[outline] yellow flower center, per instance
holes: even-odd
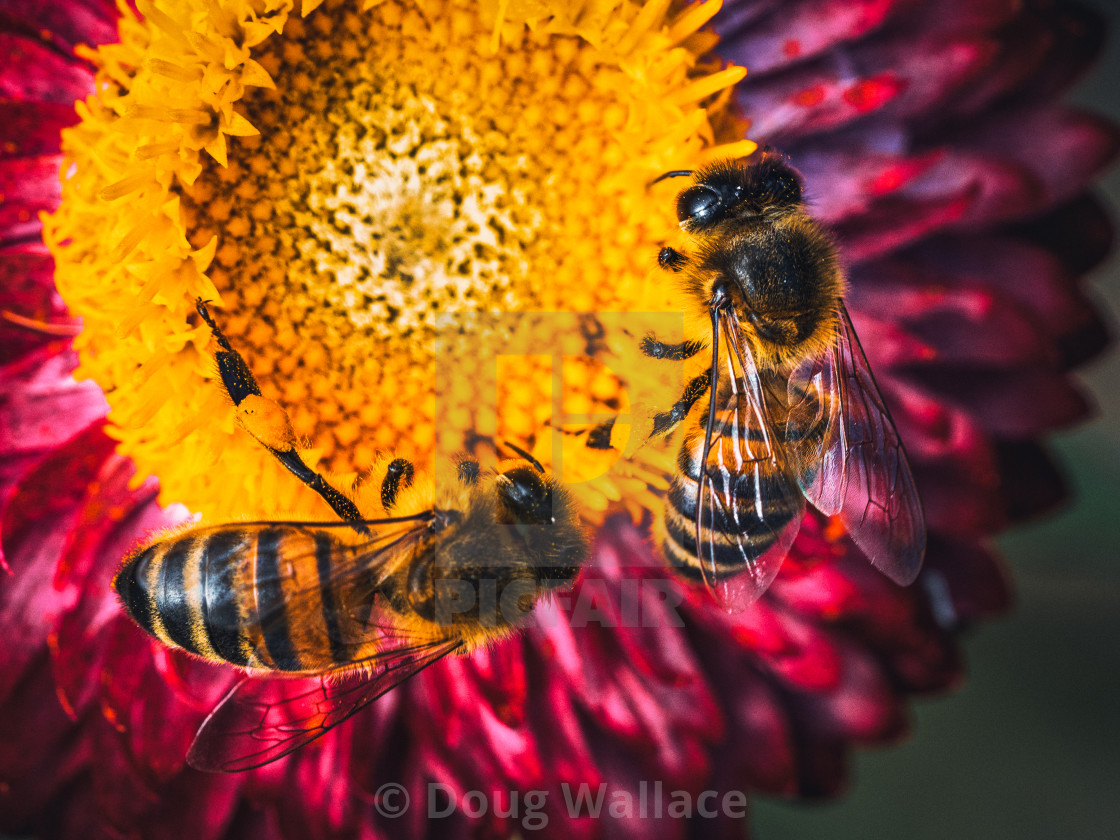
[[[665,283],[648,281],[658,246],[675,226],[670,188],[646,186],[661,172],[752,150],[725,104],[742,71],[705,59],[716,39],[699,29],[718,8],[718,1],[671,11],[667,2],[619,2],[578,11],[536,4],[445,2],[359,4],[341,0],[296,15],[281,0],[193,0],[157,6],[140,0],[140,17],[121,18],[121,43],[87,52],[99,68],[97,94],[79,105],[82,123],[64,134],[63,205],[45,224],[61,292],[86,326],[78,340],[80,375],[95,378],[107,393],[121,450],[161,481],[165,501],[181,501],[215,519],[300,510],[324,515],[320,504],[234,424],[233,412],[215,380],[209,331],[192,313],[195,297],[214,301],[210,311],[253,370],[264,395],[288,409],[307,461],[341,476],[362,472],[384,450],[425,462],[433,450],[468,448],[475,433],[548,450],[545,431],[568,415],[626,411],[623,383],[594,355],[595,336],[577,319],[538,314],[522,322],[483,314],[672,310]],[[624,495],[615,481],[587,491],[593,508]],[[627,477],[645,486],[652,479],[633,467]],[[488,399],[482,382],[498,383]]]

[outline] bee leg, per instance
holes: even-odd
[[[381,501],[386,512],[390,512],[397,502],[399,491],[412,485],[415,471],[412,463],[402,458],[398,458],[389,463],[381,488]]]
[[[689,340],[676,344],[667,344],[660,341],[651,332],[643,338],[640,344],[640,349],[643,355],[652,358],[679,361],[691,358],[704,348],[702,342]]]
[[[650,433],[649,438],[670,433],[686,417],[694,405],[709,389],[709,375],[705,373],[692,378],[686,385],[681,397],[668,411],[656,413],[653,418],[653,427]]]
[[[680,252],[670,247],[663,247],[658,254],[658,264],[663,269],[674,272],[679,272],[684,268],[687,263],[687,257]]]
[[[646,439],[650,440],[657,436],[666,435],[673,431],[679,423],[685,419],[697,401],[709,390],[709,378],[707,374],[699,374],[687,383],[681,398],[677,400],[669,410],[654,414],[652,420],[652,428]],[[586,446],[590,449],[599,449],[603,450],[612,448],[611,438],[616,417],[592,428],[588,433]]]
[[[236,407],[238,424],[262,445],[302,482],[321,496],[338,516],[351,524],[359,532],[367,535],[368,529],[361,523],[362,517],[353,501],[329,484],[322,476],[304,463],[295,448],[296,437],[289,418],[283,408],[273,401],[262,397],[258,384],[243,357],[235,350],[210,314],[204,301],[200,298],[195,301],[198,314],[209,327],[220,348],[216,355],[219,373],[226,391]]]
[[[588,432],[586,446],[591,449],[604,450],[612,448],[611,439],[613,428],[618,418],[612,418],[595,426]]]

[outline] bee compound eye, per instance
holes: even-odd
[[[517,467],[500,475],[497,484],[497,490],[500,502],[511,518],[511,523],[538,524],[550,522],[552,518],[552,493],[549,487],[534,470],[527,467]]]
[[[679,222],[703,223],[715,215],[722,205],[722,199],[720,193],[710,187],[703,185],[694,185],[683,191],[677,199],[677,214]]]

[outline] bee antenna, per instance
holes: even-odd
[[[528,452],[515,444],[508,442],[503,442],[503,445],[512,450],[522,458],[530,462],[532,466],[536,469],[538,473],[544,474],[544,469],[540,462],[536,459]]]
[[[693,170],[676,170],[663,173],[648,184],[651,186],[661,181],[669,178],[686,176],[690,176],[693,174]]]

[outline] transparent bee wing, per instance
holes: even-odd
[[[428,530],[431,512],[426,511],[410,516],[364,521],[371,530],[370,536],[350,544],[331,543],[320,547],[317,541],[326,539],[327,530],[346,524],[341,522],[271,521],[244,524],[306,529],[306,540],[283,540],[271,572],[262,569],[261,564],[222,576],[227,598],[235,603],[253,606],[247,667],[252,669],[315,670],[321,665],[355,661],[370,652],[371,633],[391,623],[378,607],[375,593],[382,581],[407,559]],[[242,639],[246,630],[239,610],[211,611],[206,622],[213,635]],[[210,559],[215,566],[245,564],[257,544],[252,539],[230,543],[227,555]],[[281,652],[299,666],[283,663],[279,658]],[[307,546],[307,551],[293,551],[292,546]],[[261,597],[264,592],[276,593],[276,598]],[[224,625],[224,615],[233,623]]]
[[[804,511],[804,499],[784,465],[782,443],[768,412],[763,383],[732,311],[720,315],[719,330],[729,345],[722,360],[728,367],[730,387],[723,412],[711,412],[712,428],[703,448],[695,523],[697,555],[708,590],[727,612],[739,612],[762,595],[773,581],[797,533]]]
[[[188,753],[187,762],[196,769],[212,772],[240,772],[256,768],[277,760],[322,736],[401,683],[461,647],[460,640],[436,640],[410,644],[386,634],[378,653],[361,661],[341,675],[329,673],[306,679],[247,678],[233,688],[203,722]]]
[[[916,578],[924,556],[926,533],[923,512],[901,440],[881,396],[843,303],[838,307],[838,336],[833,346],[821,354],[802,363],[790,378],[786,438],[803,494],[822,514],[839,516],[853,540],[877,568],[900,584],[908,584]]]

